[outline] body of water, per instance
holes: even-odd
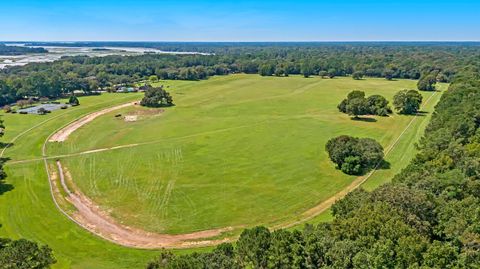
[[[128,47],[71,47],[49,46],[43,47],[48,50],[48,53],[30,54],[10,56],[4,56],[0,55],[0,69],[2,69],[11,66],[22,66],[29,63],[48,62],[52,62],[66,56],[79,56],[84,55],[92,57],[103,57],[111,55],[119,55],[124,56],[135,55],[139,55],[147,53],[168,54],[193,54],[210,55],[206,53],[190,52],[179,52],[163,51],[150,48]],[[24,44],[9,44],[7,45],[24,46]]]

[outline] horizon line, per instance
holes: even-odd
[[[404,43],[408,42],[423,43],[480,43],[480,40],[309,40],[269,40],[247,41],[243,41],[213,40],[209,41],[205,40],[191,40],[187,41],[175,40],[159,40],[155,41],[135,40],[0,40],[0,43],[24,43],[28,42],[59,43],[69,43],[92,42],[115,42],[132,43],[136,42],[147,43],[369,43],[367,42],[376,43]]]

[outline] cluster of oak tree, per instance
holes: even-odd
[[[365,93],[362,91],[354,90],[347,95],[347,96],[337,107],[341,113],[342,112],[354,116],[354,119],[358,119],[360,115],[370,115],[387,116],[392,112],[387,99],[380,95],[372,95],[365,99]],[[393,104],[398,113],[403,114],[415,114],[419,111],[423,97],[417,90],[402,90],[395,94],[393,100]]]
[[[340,112],[346,113],[353,116],[357,119],[359,115],[373,115],[386,116],[392,112],[388,104],[389,103],[383,96],[379,95],[372,95],[365,99],[365,92],[361,91],[354,90],[348,94],[346,99],[342,100],[342,101],[337,107]]]
[[[359,175],[364,173],[385,163],[384,158],[383,148],[377,141],[367,138],[357,138],[343,135],[329,140],[325,146],[330,158],[342,172],[352,175]],[[354,119],[359,119],[359,115],[373,115],[386,116],[393,111],[390,109],[388,100],[382,96],[378,95],[373,95],[366,98],[363,91],[354,90],[348,94],[346,99],[342,100],[337,107],[341,112],[354,116]],[[414,114],[418,112],[422,102],[422,96],[417,90],[402,90],[395,94],[393,103],[396,110],[401,114]]]

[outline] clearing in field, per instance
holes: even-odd
[[[327,139],[343,134],[377,139],[386,149],[396,141],[414,117],[394,114],[389,117],[370,117],[364,120],[354,120],[338,111],[336,105],[353,89],[365,91],[367,95],[380,94],[391,100],[396,91],[415,87],[415,81],[389,81],[378,79],[355,81],[347,78],[335,79],[303,78],[299,77],[281,78],[236,75],[203,81],[172,89],[176,106],[156,114],[154,110],[135,106],[127,106],[101,114],[92,121],[69,133],[69,137],[60,143],[49,143],[47,149],[48,156],[67,156],[61,160],[71,175],[75,185],[114,219],[123,225],[154,233],[182,234],[214,229],[246,227],[259,224],[280,226],[311,210],[348,186],[356,179],[335,169],[324,150]],[[434,93],[426,93],[423,99],[427,100]]]

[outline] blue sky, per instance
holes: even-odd
[[[321,0],[313,1],[269,1],[205,1],[101,0],[22,0],[0,0],[0,40],[74,41],[78,40],[125,41],[366,41],[370,40],[393,41],[410,41],[415,40],[430,41],[457,40],[480,41],[480,1],[407,0],[399,1],[378,0],[356,1],[325,1]]]

